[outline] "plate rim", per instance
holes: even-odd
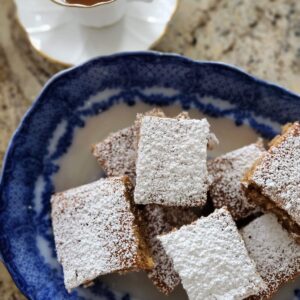
[[[62,78],[65,74],[69,74],[78,69],[92,65],[95,63],[99,63],[115,59],[135,57],[144,58],[152,58],[158,57],[167,59],[171,58],[179,61],[188,63],[192,65],[194,64],[201,65],[210,65],[227,69],[247,78],[261,85],[267,86],[275,89],[279,92],[282,92],[296,98],[300,102],[300,95],[285,88],[279,85],[259,78],[248,73],[242,69],[230,64],[221,62],[211,61],[196,60],[172,53],[163,53],[155,51],[137,51],[133,52],[123,52],[105,56],[96,57],[81,64],[61,71],[57,73],[48,80],[29,108],[21,119],[19,124],[12,136],[7,147],[3,160],[3,162],[0,174],[0,203],[4,187],[3,176],[8,160],[12,159],[13,154],[12,151],[13,146],[20,133],[24,127],[29,122],[42,100],[44,95],[52,85],[53,83]],[[12,262],[6,262],[3,256],[3,262],[15,283],[20,290],[26,297],[30,297],[29,290],[21,286],[18,278],[23,277],[14,266]],[[0,245],[0,257],[2,257],[1,252],[1,242]]]

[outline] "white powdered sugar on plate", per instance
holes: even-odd
[[[226,206],[235,220],[245,218],[258,211],[257,205],[248,201],[242,188],[241,181],[246,173],[265,150],[264,149],[261,141],[241,148],[228,153],[208,162],[208,170],[211,180],[211,184],[209,189],[209,193],[215,207],[220,208]]]
[[[107,274],[112,272],[132,270],[136,269],[140,267],[139,239],[136,233],[136,226],[134,223],[134,216],[131,211],[129,201],[124,194],[127,192],[123,178],[118,178],[101,179],[95,182],[60,193],[55,194],[52,198],[52,220],[57,253],[59,260],[63,267],[65,284],[67,289],[71,289],[83,284],[88,283],[100,275]]]
[[[248,255],[245,245],[229,212],[222,207],[207,217],[203,217],[191,225],[181,227],[181,229],[159,237],[168,255],[172,258],[175,269],[179,274],[181,278],[183,286],[187,292],[190,300],[201,300],[205,299],[209,300],[218,299],[226,300],[243,299],[249,296],[257,294],[265,285],[262,279],[256,271],[255,265]]]
[[[281,137],[277,138],[266,154],[262,158],[254,170],[252,175],[250,181],[254,183],[261,189],[261,193],[266,196],[280,208],[286,212],[294,222],[300,225],[300,123],[295,123],[288,127]]]
[[[206,119],[200,120],[192,120],[183,118],[175,119],[146,116],[142,118],[139,136],[138,155],[136,166],[136,185],[134,199],[137,204],[159,204],[171,206],[202,206],[206,203],[208,186],[208,181],[206,161],[207,157],[207,148],[209,137],[209,125]]]
[[[240,231],[244,240],[250,256],[256,263],[257,269],[263,279],[267,284],[267,289],[263,290],[258,297],[252,299],[260,299],[263,297],[270,297],[280,286],[282,284],[296,277],[300,272],[300,246],[291,238],[286,230],[278,223],[277,219],[274,215],[269,213],[258,218],[249,224]]]

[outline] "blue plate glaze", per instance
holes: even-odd
[[[152,52],[144,53],[128,53],[98,58],[79,66],[59,73],[50,80],[22,121],[9,146],[4,163],[0,187],[0,248],[5,264],[22,292],[30,299],[48,300],[57,299],[106,299],[127,300],[131,297],[126,293],[116,293],[100,282],[86,291],[80,289],[68,294],[64,288],[62,270],[56,261],[50,216],[50,196],[55,191],[53,177],[59,170],[59,159],[67,153],[78,130],[84,127],[88,119],[110,109],[120,103],[128,104],[128,109],[140,101],[153,106],[167,106],[178,104],[184,109],[196,108],[209,116],[231,118],[237,125],[246,124],[265,137],[270,138],[277,134],[280,124],[300,119],[300,97],[280,87],[255,78],[236,68],[220,63],[198,62],[176,55],[161,54]],[[299,295],[299,291],[295,291],[295,296]]]

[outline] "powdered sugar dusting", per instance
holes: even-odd
[[[120,176],[127,175],[131,177],[131,178],[135,178],[135,170],[136,152],[135,148],[136,140],[136,131],[134,126],[132,126],[121,130],[115,133],[110,134],[105,140],[97,144],[93,148],[93,154],[97,159],[99,163],[103,168],[108,176]]]
[[[281,284],[290,280],[300,273],[300,246],[291,238],[286,230],[282,228],[273,214],[266,214],[253,221],[240,231],[241,232],[250,256],[256,262],[257,269],[261,276],[268,285],[267,289],[260,293],[257,299],[261,299],[262,296],[268,297],[272,294],[279,288]]]
[[[140,130],[142,119],[146,116],[153,116],[163,118],[167,117],[166,116],[165,114],[161,109],[157,108],[153,108],[153,109],[145,113],[138,113],[134,124],[136,132],[137,139],[136,140],[135,146],[136,154],[136,159],[137,157],[138,144],[139,140]]]
[[[197,219],[197,215],[189,209],[178,207],[164,207],[157,205],[145,205],[141,211],[142,218],[145,231],[145,236],[152,256],[154,261],[154,269],[147,271],[148,276],[159,290],[166,294],[170,293],[180,282],[179,276],[174,269],[172,261],[167,255],[159,240],[157,238],[158,235],[168,233],[173,229],[192,222]]]
[[[256,271],[254,263],[249,257],[245,245],[240,236],[233,220],[230,214],[226,209],[222,208],[217,210],[212,214],[205,218],[201,218],[193,224],[181,227],[181,229],[159,237],[167,253],[173,260],[175,270],[179,273],[184,287],[188,294],[190,300],[215,299],[243,299],[249,296],[257,294],[265,285],[261,278]]]
[[[294,123],[283,135],[279,143],[272,146],[262,159],[255,169],[250,180],[256,184],[261,190],[262,194],[268,197],[279,207],[286,211],[293,221],[299,225],[300,225],[300,149],[300,123]]]
[[[245,174],[264,151],[264,150],[261,140],[257,143],[249,145],[228,153],[208,162],[208,169],[212,182],[209,191],[212,200],[215,207],[219,208],[226,206],[235,220],[245,218],[259,210],[254,203],[249,203],[242,188],[241,181]]]
[[[161,109],[155,108],[143,114],[137,114],[137,119],[134,125],[130,127],[121,130],[117,132],[110,134],[104,141],[100,142],[93,146],[93,154],[108,176],[122,176],[126,175],[130,177],[134,183],[135,179],[135,168],[137,153],[138,133],[139,131],[140,121],[144,115],[151,116],[155,116],[164,117],[165,115]]]
[[[68,290],[93,280],[100,275],[118,271],[122,271],[139,268],[140,256],[138,249],[139,240],[135,232],[134,217],[130,210],[130,204],[125,196],[126,188],[122,178],[109,178],[104,179],[60,193],[55,194],[52,198],[52,219],[57,253],[59,261],[63,266],[65,285]]]
[[[198,120],[161,118],[157,117],[146,116],[142,118],[140,132],[139,136],[138,155],[136,166],[136,175],[135,202],[139,204],[161,204],[171,206],[203,206],[206,201],[208,186],[206,161],[207,155],[207,147],[209,135],[209,125],[206,119]]]

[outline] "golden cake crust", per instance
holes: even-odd
[[[282,224],[299,243],[300,241],[300,170],[299,166],[300,156],[300,125],[298,121],[294,123],[285,125],[283,128],[282,134],[277,136],[271,141],[269,150],[256,161],[252,168],[248,171],[243,180],[243,185],[246,194],[250,201],[252,201],[262,206],[264,210],[271,211],[276,214]]]

